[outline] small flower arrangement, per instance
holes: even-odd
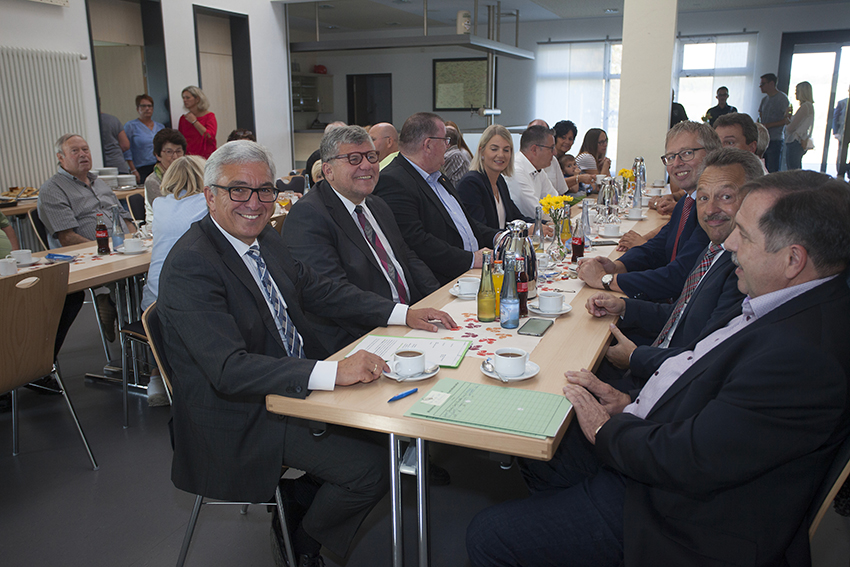
[[[569,210],[569,206],[575,199],[571,196],[563,195],[557,196],[549,195],[539,201],[543,209],[544,213],[548,215],[552,221],[555,235],[548,251],[551,257],[558,261],[562,260],[566,254],[566,250],[565,241],[569,239],[570,214]]]
[[[630,181],[634,180],[634,173],[631,169],[623,168],[618,172],[618,176],[623,177],[627,182]]]

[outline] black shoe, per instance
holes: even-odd
[[[307,555],[306,554],[298,556],[298,567],[325,567],[325,564],[321,555]]]
[[[49,375],[25,385],[25,387],[40,394],[47,395],[60,395],[62,392],[56,379],[53,376]]]
[[[429,461],[429,481],[431,486],[445,486],[451,484],[451,477],[448,471],[442,467],[436,465]]]

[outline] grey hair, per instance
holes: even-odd
[[[440,133],[438,124],[445,124],[438,114],[427,112],[420,112],[412,115],[405,121],[402,127],[399,138],[399,145],[403,152],[408,154],[417,152],[423,141],[430,136],[435,136]]]
[[[355,125],[353,126],[343,126],[335,128],[324,135],[320,144],[320,151],[322,164],[328,162],[334,157],[339,154],[339,146],[346,144],[368,144],[374,151],[374,145],[369,134],[364,128]]]
[[[197,97],[199,100],[197,107],[199,111],[204,112],[208,110],[210,105],[209,100],[203,91],[199,87],[195,86],[189,86],[185,88],[181,92],[188,92],[195,97]]]
[[[64,155],[64,151],[63,147],[66,142],[70,139],[74,137],[82,137],[81,135],[73,133],[69,133],[61,136],[56,142],[54,148],[56,154],[60,154]]]
[[[272,180],[275,178],[276,170],[273,157],[270,151],[259,143],[247,140],[237,140],[225,144],[216,150],[207,161],[204,171],[204,184],[216,195],[216,188],[211,186],[218,183],[222,175],[222,169],[226,166],[235,164],[240,165],[255,163],[262,163],[266,165],[269,171],[269,175]]]
[[[665,143],[665,151],[673,139],[680,134],[685,132],[696,134],[698,143],[709,153],[713,151],[721,148],[721,142],[719,136],[709,124],[705,123],[690,121],[682,121],[673,126],[667,133]]]
[[[719,150],[716,150],[708,154],[701,164],[699,174],[701,175],[707,167],[713,166],[722,167],[738,165],[743,168],[745,176],[745,183],[748,183],[763,176],[764,172],[761,161],[751,152],[731,147],[725,147]],[[747,192],[740,189],[739,192],[742,196]]]

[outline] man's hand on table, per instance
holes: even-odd
[[[670,195],[665,195],[660,197],[656,203],[656,209],[659,214],[667,216],[667,215],[671,215],[676,205],[676,201],[674,197]]]
[[[624,299],[616,296],[604,293],[597,293],[588,299],[586,303],[586,309],[593,317],[602,317],[610,315],[621,316],[625,312],[626,306]]]
[[[568,383],[563,389],[564,394],[573,406],[581,429],[590,443],[595,444],[596,433],[608,420],[611,415],[619,414],[631,401],[629,396],[602,382],[586,369],[579,371],[567,371],[565,375]]]
[[[632,352],[636,349],[636,345],[631,341],[618,329],[616,325],[610,324],[610,330],[619,343],[609,346],[605,355],[608,360],[616,367],[620,369],[628,369]]]
[[[459,328],[452,318],[445,312],[431,308],[425,308],[423,309],[409,309],[406,318],[406,323],[408,327],[415,329],[437,332],[439,328],[429,321],[440,321],[446,329],[455,330]]]
[[[474,269],[481,268],[483,263],[483,251],[487,251],[491,250],[487,248],[482,248],[474,253],[474,262],[472,268]]]
[[[390,371],[389,367],[383,359],[379,356],[368,352],[364,350],[360,350],[349,357],[338,362],[335,384],[346,386],[361,382],[367,383],[378,379],[384,371]]]
[[[615,262],[604,256],[598,256],[590,258],[583,258],[579,260],[577,271],[578,278],[585,282],[589,286],[598,289],[603,289],[602,278],[605,274],[615,274],[619,272],[619,268]]]
[[[625,251],[631,248],[645,244],[647,242],[647,238],[630,229],[621,238],[616,249],[618,251]]]

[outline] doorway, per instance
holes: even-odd
[[[391,74],[365,74],[361,75],[347,75],[348,124],[365,126],[385,122],[392,123],[392,85]]]

